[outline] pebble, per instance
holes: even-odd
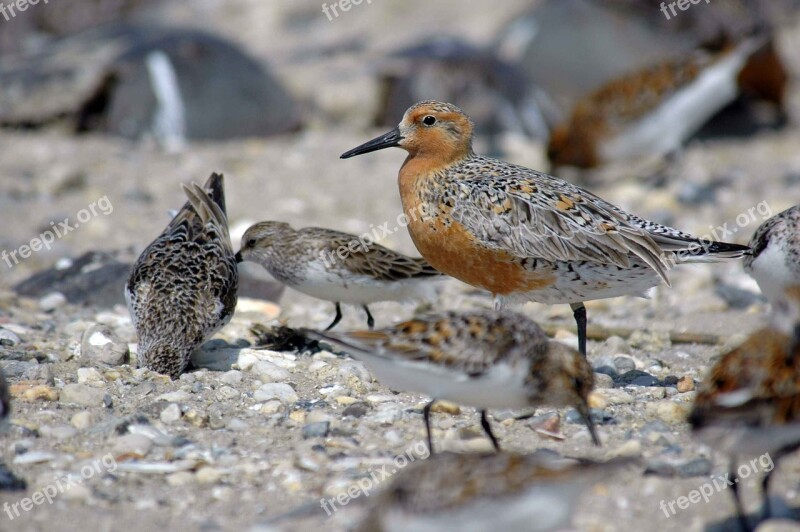
[[[452,415],[459,415],[461,412],[460,405],[447,401],[441,400],[437,400],[431,408],[431,412],[440,413],[444,413]]]
[[[174,403],[180,403],[189,401],[191,398],[190,394],[186,390],[181,389],[176,391],[162,394],[156,398],[156,401],[164,401]]]
[[[209,418],[208,414],[199,410],[194,409],[187,411],[184,415],[184,419],[192,425],[198,428],[202,428],[208,425]]]
[[[645,404],[645,411],[646,415],[656,417],[666,423],[671,424],[675,424],[684,423],[690,407],[688,404],[669,400],[663,400]]]
[[[186,471],[179,471],[166,476],[166,481],[168,485],[175,487],[184,486],[193,483],[195,480],[195,475],[190,472]]]
[[[307,439],[318,437],[325,437],[328,433],[330,429],[330,422],[326,421],[319,422],[309,423],[303,426],[302,433],[302,438]]]
[[[283,407],[282,403],[278,400],[272,400],[267,402],[260,407],[259,412],[265,415],[272,415],[278,413]]]
[[[627,355],[616,355],[614,358],[614,365],[618,373],[626,373],[636,369],[636,365],[633,358]]]
[[[631,348],[627,341],[618,336],[611,336],[604,341],[599,350],[605,353],[616,353],[629,355],[631,352]]]
[[[595,372],[600,374],[604,374],[615,378],[618,374],[613,357],[608,355],[604,355],[594,359],[592,362],[592,366]]]
[[[43,363],[34,366],[28,369],[23,373],[22,378],[23,380],[38,381],[50,385],[54,384],[53,364],[49,363]]]
[[[216,391],[216,396],[218,400],[223,401],[227,401],[237,399],[241,396],[241,392],[229,386],[223,386]]]
[[[274,399],[278,399],[282,404],[291,404],[296,402],[299,398],[296,392],[289,384],[283,383],[265,383],[255,391],[254,396],[255,401],[264,402]]]
[[[161,421],[167,424],[171,424],[176,422],[180,420],[182,416],[181,410],[178,404],[172,403],[162,410],[159,417]]]
[[[89,383],[103,383],[104,379],[98,370],[94,368],[79,368],[77,371],[78,383],[84,384]]]
[[[19,344],[21,340],[19,336],[13,332],[4,328],[0,328],[0,346],[8,347],[12,347]]]
[[[271,362],[266,361],[258,361],[249,368],[249,371],[258,377],[263,383],[277,382],[281,382],[290,378],[290,373],[285,369]]]
[[[69,425],[58,425],[56,426],[44,426],[40,427],[39,431],[42,436],[53,438],[57,440],[62,440],[70,438],[74,436],[78,433],[77,429]]]
[[[74,483],[67,488],[63,491],[62,497],[66,500],[78,501],[82,501],[87,499],[91,496],[91,491],[87,485]]]
[[[67,303],[67,299],[62,293],[58,292],[53,292],[43,297],[38,301],[38,305],[41,310],[45,312],[50,312],[55,310],[63,306]]]
[[[367,414],[369,410],[369,406],[362,402],[358,402],[350,405],[345,408],[342,413],[342,417],[347,416],[356,418],[360,418]]]
[[[0,367],[7,378],[21,379],[26,372],[37,367],[39,362],[33,361],[5,360],[0,360]]]
[[[622,445],[611,451],[609,458],[624,457],[633,457],[640,456],[642,452],[642,445],[640,441],[633,439],[622,444]]]
[[[634,396],[624,390],[608,388],[610,389],[606,389],[596,390],[594,393],[602,397],[607,403],[609,405],[630,404],[634,402]]]
[[[72,426],[79,430],[84,430],[90,427],[92,422],[92,417],[91,413],[86,411],[82,411],[77,413],[72,416],[70,422]]]
[[[596,372],[594,375],[594,386],[596,389],[609,388],[614,388],[614,382],[613,378],[609,375],[602,373]]]
[[[195,473],[195,477],[197,481],[201,484],[213,484],[218,482],[223,476],[223,472],[217,468],[211,467],[206,466],[201,468]]]
[[[242,380],[242,375],[241,371],[235,370],[231,370],[226,372],[219,378],[220,382],[228,385],[232,385],[239,384]]]
[[[678,392],[681,393],[692,391],[695,389],[694,379],[688,376],[685,376],[678,380],[676,387]]]
[[[104,366],[115,366],[124,364],[128,362],[130,358],[130,351],[127,342],[122,341],[119,337],[110,327],[100,324],[94,324],[84,331],[81,341],[81,356],[89,360],[94,363]]]
[[[396,396],[392,395],[367,395],[365,399],[369,403],[374,405],[382,403],[392,402],[396,401]]]
[[[92,387],[85,384],[67,384],[62,389],[60,395],[60,402],[70,404],[74,404],[87,407],[94,406],[100,406],[104,404],[104,396],[106,395],[103,389]]]
[[[643,371],[634,369],[618,376],[614,381],[619,385],[646,386],[659,386],[660,382],[657,378],[650,374]]]
[[[57,457],[52,453],[43,451],[31,451],[23,454],[19,454],[13,459],[13,464],[24,465],[44,463],[52,461]]]
[[[47,401],[57,401],[59,397],[59,393],[58,390],[50,386],[41,385],[37,385],[24,389],[21,393],[22,398],[28,401],[36,401],[40,400]],[[14,385],[12,385],[11,390],[12,395],[17,396]]]
[[[146,436],[141,434],[126,434],[116,438],[113,443],[112,452],[117,456],[125,455],[128,456],[145,457],[151,449],[153,444],[152,440]]]
[[[244,431],[250,428],[248,424],[242,420],[238,418],[233,418],[226,424],[226,428],[230,430],[235,432]],[[280,405],[280,403],[277,404]]]

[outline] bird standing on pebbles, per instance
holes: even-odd
[[[506,532],[538,532],[569,529],[582,492],[592,485],[606,478],[616,470],[633,463],[632,459],[616,459],[605,463],[562,458],[551,451],[542,450],[528,455],[501,453],[488,455],[443,453],[411,464],[396,474],[389,485],[373,498],[367,514],[357,530],[362,532],[427,531],[480,532],[495,530]]]
[[[744,270],[756,280],[764,295],[771,301],[781,298],[787,288],[791,286],[800,285],[800,204],[786,210],[766,220],[756,231],[749,244],[753,253],[744,258]]]
[[[472,148],[473,121],[458,108],[448,103],[425,101],[408,108],[398,128],[341,155],[346,158],[390,147],[401,147],[409,153],[399,173],[399,188],[411,238],[423,257],[437,270],[492,293],[500,309],[507,302],[570,303],[576,320],[581,354],[586,355],[586,301],[627,295],[639,295],[662,282],[669,285],[667,270],[677,262],[709,262],[742,257],[749,247],[717,242],[704,242],[694,236],[629,214],[587,191],[555,177],[495,159],[476,155]]]
[[[135,264],[126,286],[125,296],[139,339],[139,365],[176,379],[188,366],[192,352],[232,318],[237,300],[238,273],[229,233],[225,207],[223,175],[213,173],[203,187],[194,183],[183,187],[189,201],[181,209],[160,236],[145,249]]]
[[[298,291],[315,298],[335,302],[336,316],[326,330],[332,329],[342,318],[341,303],[361,305],[367,315],[368,328],[373,329],[374,320],[367,305],[378,301],[428,299],[436,294],[431,281],[441,279],[442,274],[426,263],[423,259],[409,257],[373,242],[366,241],[354,235],[329,229],[311,227],[295,230],[287,222],[265,221],[251,226],[242,237],[240,250],[236,255],[237,262],[250,261],[260,264],[277,280]]]
[[[721,356],[709,372],[699,389],[688,420],[695,436],[712,447],[730,456],[730,486],[741,522],[747,531],[749,527],[739,495],[739,483],[736,458],[759,456],[759,460],[768,458],[768,464],[759,462],[760,470],[765,472],[762,483],[765,518],[770,514],[768,494],[769,481],[776,465],[781,458],[800,448],[800,285],[783,292],[782,297],[773,301],[772,324],[754,333],[740,346]]]
[[[381,382],[392,389],[423,393],[433,398],[423,410],[429,449],[433,450],[429,411],[437,399],[446,400],[480,409],[482,427],[498,451],[500,447],[487,419],[487,408],[509,409],[544,406],[561,407],[574,406],[586,425],[595,444],[601,445],[588,408],[588,397],[593,387],[593,370],[584,357],[571,348],[556,341],[549,341],[544,332],[537,324],[521,314],[504,311],[473,311],[469,312],[452,312],[404,322],[383,330],[340,333],[319,333],[310,331],[309,335],[337,345],[365,363]]]

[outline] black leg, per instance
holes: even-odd
[[[487,410],[481,410],[481,425],[487,435],[490,439],[496,451],[499,452],[501,451],[498,440],[493,433],[489,422],[487,416]]]
[[[577,327],[579,351],[586,359],[587,355],[586,345],[587,341],[587,314],[585,306],[582,302],[575,304],[570,304],[573,311]]]
[[[762,507],[762,516],[761,518],[765,520],[770,518],[771,512],[769,497],[769,484],[771,476],[775,468],[774,468],[765,474],[762,480],[762,498],[763,502]]]
[[[731,481],[730,488],[733,497],[739,523],[745,532],[750,532],[751,529],[741,500],[739,485],[740,480],[737,473],[736,463],[736,459],[733,455],[730,460],[729,471],[730,471],[729,476]]]
[[[342,318],[342,314],[341,307],[339,302],[335,302],[336,315],[333,321],[324,331],[328,331],[335,327],[340,321]]]
[[[373,330],[375,324],[374,319],[367,306],[368,305],[363,305],[363,308],[367,315],[367,322],[369,330]]]
[[[432,457],[434,451],[432,444],[432,438],[430,424],[430,415],[431,409],[436,400],[434,399],[427,403],[423,409],[423,416],[426,429],[428,447],[429,449],[429,453]]]

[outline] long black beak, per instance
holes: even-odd
[[[236,263],[240,263],[243,262],[241,251],[240,251],[235,254],[235,259]]]
[[[596,427],[592,418],[590,410],[588,405],[580,405],[577,409],[591,435],[594,445],[600,447],[601,443],[598,434],[597,435]]]
[[[397,147],[403,138],[400,132],[399,127],[389,132],[365,143],[342,154],[339,158],[346,159],[355,156],[391,147]]]

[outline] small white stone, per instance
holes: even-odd
[[[231,370],[224,373],[220,378],[220,382],[229,385],[233,385],[237,384],[241,382],[243,377],[241,371],[235,370]]]
[[[161,421],[165,423],[170,424],[174,423],[180,420],[182,415],[180,408],[177,404],[173,403],[164,408],[161,412],[160,417]]]
[[[84,430],[90,427],[92,422],[92,418],[90,412],[86,411],[81,411],[72,416],[71,421],[72,426],[79,430]]]
[[[52,311],[61,307],[68,302],[66,298],[62,293],[58,292],[55,292],[48,294],[41,298],[38,303],[40,309],[46,312]]]
[[[98,370],[94,368],[79,368],[77,371],[78,382],[82,384],[91,383],[102,383],[104,380],[102,376]]]
[[[254,400],[261,402],[265,402],[273,399],[277,399],[285,404],[290,404],[296,402],[299,398],[296,392],[289,384],[283,383],[265,383],[254,394]]]
[[[175,403],[185,402],[190,399],[190,395],[187,391],[183,390],[178,390],[178,391],[166,393],[161,395],[156,398],[157,401],[163,401]]]

